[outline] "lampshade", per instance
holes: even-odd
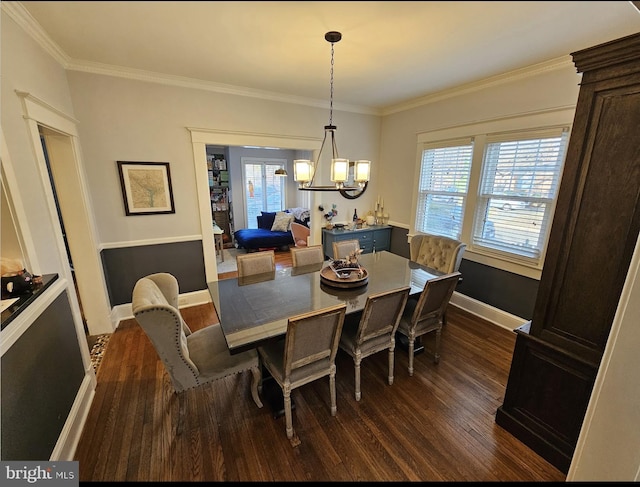
[[[294,167],[294,180],[301,183],[306,183],[312,181],[314,173],[314,168],[313,164],[310,160],[301,159],[293,161]]]
[[[370,166],[371,162],[367,160],[355,160],[354,181],[359,183],[368,182],[370,175]]]
[[[288,176],[287,170],[283,168],[279,168],[275,170],[274,174],[277,176],[281,176],[285,177]]]
[[[348,180],[349,164],[349,160],[342,158],[332,159],[331,172],[331,181],[338,183],[343,183]]]
[[[344,195],[344,191],[354,190],[362,192],[366,188],[370,175],[370,161],[364,160],[353,161],[339,156],[335,140],[335,132],[337,127],[332,123],[333,103],[333,86],[334,44],[341,40],[342,33],[334,31],[325,33],[325,38],[331,45],[330,97],[329,124],[324,127],[325,131],[324,136],[316,162],[305,159],[294,160],[294,180],[299,183],[299,189],[317,191],[340,191]],[[314,179],[317,173],[317,166],[321,160],[322,151],[327,141],[327,136],[330,136],[332,151],[330,179],[335,185],[313,185]],[[354,186],[346,186],[353,167],[353,182],[358,184]]]

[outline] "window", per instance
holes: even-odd
[[[416,222],[416,230],[427,233],[443,235],[458,239],[460,238],[465,203],[468,190],[473,148],[473,143],[471,139],[451,141],[449,145],[425,146],[422,155]]]
[[[484,122],[468,126],[441,130],[419,136],[420,174],[416,184],[417,192],[414,226],[416,232],[444,235],[466,242],[468,258],[526,275],[535,276],[528,270],[541,268],[551,225],[568,142],[570,112],[562,110],[552,114],[546,113],[531,116]],[[536,123],[544,120],[555,119],[555,123]]]
[[[568,139],[568,130],[556,129],[547,131],[533,131],[519,134],[487,136],[473,226],[472,243],[477,248],[484,248],[499,252],[505,252],[519,259],[538,264],[544,251],[551,219],[551,214],[558,187]]]
[[[278,159],[268,159],[242,158],[243,166],[243,177],[244,195],[247,220],[246,228],[257,228],[257,217],[262,211],[269,212],[282,211],[285,207],[285,186],[286,178],[275,175],[277,169],[285,167],[286,161]]]

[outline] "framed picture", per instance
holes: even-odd
[[[123,195],[126,216],[137,215],[160,214],[175,213],[174,203],[171,183],[169,163],[163,162],[139,162],[117,161]]]

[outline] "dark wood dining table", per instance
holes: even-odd
[[[208,286],[229,350],[233,354],[257,347],[265,341],[286,335],[288,317],[318,310],[343,302],[347,305],[346,314],[361,312],[369,295],[410,285],[410,295],[419,295],[429,279],[442,275],[442,272],[418,264],[406,258],[387,251],[359,255],[359,263],[367,272],[367,283],[353,288],[342,288],[328,285],[326,279],[321,278],[321,270],[331,263],[326,261],[320,265],[279,269],[271,273],[209,282]]]

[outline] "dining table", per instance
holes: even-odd
[[[410,285],[410,297],[420,294],[429,279],[443,275],[440,271],[430,268],[388,251],[381,251],[360,255],[357,262],[366,272],[366,279],[352,287],[326,279],[326,267],[331,265],[331,260],[309,266],[282,268],[268,273],[208,282],[208,287],[229,351],[233,354],[256,348],[264,342],[285,336],[289,317],[320,310],[341,303],[346,303],[346,315],[363,311],[368,296]]]

